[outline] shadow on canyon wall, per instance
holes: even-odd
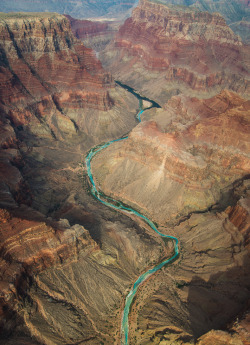
[[[224,329],[241,314],[247,310],[250,306],[249,302],[250,290],[250,258],[247,254],[243,259],[241,264],[226,271],[213,274],[207,282],[199,276],[194,276],[191,281],[189,287],[189,291],[187,303],[187,307],[189,312],[190,326],[195,339],[212,329]]]

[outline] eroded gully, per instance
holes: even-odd
[[[128,136],[117,139],[112,140],[100,145],[96,146],[89,151],[85,160],[87,168],[87,172],[91,185],[91,192],[93,196],[103,204],[107,206],[117,210],[121,210],[129,214],[133,214],[142,219],[160,236],[167,239],[174,241],[174,254],[170,258],[166,259],[154,267],[150,269],[144,273],[140,275],[132,287],[126,298],[123,313],[121,324],[121,345],[129,345],[129,314],[130,308],[139,286],[143,284],[147,278],[148,278],[164,266],[174,261],[179,254],[178,238],[161,233],[158,229],[155,223],[142,214],[133,209],[119,201],[107,196],[99,190],[97,188],[93,176],[91,168],[91,160],[97,153],[111,145],[113,143],[119,141],[126,140]],[[144,110],[148,109],[152,107],[159,107],[158,104],[137,94],[134,90],[118,82],[119,85],[123,87],[128,91],[132,93],[139,99],[139,103],[140,109],[136,116],[139,122],[141,122],[141,116]],[[146,100],[151,102],[152,106],[146,109],[142,109],[142,100]]]

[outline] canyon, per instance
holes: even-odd
[[[142,0],[123,25],[120,20],[91,22],[53,13],[0,13],[0,277],[0,345],[121,344],[121,322],[127,295],[139,277],[173,256],[173,241],[157,235],[150,226],[151,220],[162,234],[179,238],[179,254],[172,263],[161,268],[140,285],[129,310],[129,344],[192,345],[247,345],[249,341],[249,292],[250,288],[249,193],[249,46],[226,25],[234,22],[230,4],[224,18],[219,14],[199,11],[213,11],[213,2],[180,1],[177,7],[168,1],[160,2]],[[113,210],[91,194],[91,180],[85,159],[92,150],[98,151],[91,160],[91,170],[98,193],[116,206]],[[61,12],[81,17],[80,10],[60,2]],[[40,2],[26,2],[32,9],[39,10]],[[97,15],[106,14],[106,2],[101,13],[93,11]],[[107,141],[113,142],[104,149],[100,149]],[[136,212],[125,212],[132,207]],[[125,209],[118,207],[122,202]]]

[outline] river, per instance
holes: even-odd
[[[133,209],[119,201],[107,196],[99,190],[97,188],[93,176],[91,168],[91,160],[97,153],[111,145],[113,143],[119,141],[125,140],[129,137],[126,136],[118,139],[112,140],[100,145],[96,146],[89,151],[87,155],[85,160],[87,168],[87,172],[91,185],[91,192],[94,197],[102,203],[107,206],[118,210],[122,210],[130,214],[133,214],[142,219],[160,236],[173,241],[174,245],[174,252],[171,258],[166,259],[154,267],[150,269],[138,277],[138,278],[131,289],[126,298],[123,313],[121,325],[121,345],[129,345],[129,315],[130,307],[133,301],[135,295],[140,285],[144,283],[146,279],[159,270],[164,266],[170,263],[176,259],[179,254],[178,238],[172,236],[163,234],[157,228],[156,224],[142,214]],[[139,99],[139,105],[140,109],[136,116],[139,122],[141,122],[141,116],[145,110],[154,107],[160,107],[157,103],[145,97],[140,96],[135,90],[117,81],[117,84],[126,89],[133,94]],[[151,102],[151,106],[145,109],[142,109],[142,100],[145,100]]]

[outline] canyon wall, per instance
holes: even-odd
[[[112,108],[113,116],[124,125],[123,120],[119,120],[116,109],[115,98],[124,98],[124,94],[117,95],[111,76],[103,70],[101,64],[96,58],[92,50],[87,48],[76,39],[71,32],[69,22],[65,17],[53,14],[49,15],[34,15],[30,17],[6,15],[2,14],[1,19],[1,83],[0,87],[1,101],[1,110],[15,127],[27,125],[34,134],[61,139],[65,136],[76,136],[78,131],[83,131],[95,140],[106,138],[110,134],[102,132],[101,127],[105,121],[106,129],[114,134],[115,126],[107,119],[106,112]],[[95,117],[91,116],[95,109]]]
[[[119,30],[113,43],[109,45],[101,56],[102,63],[111,70],[116,79],[120,80],[135,88],[149,97],[161,103],[167,98],[174,94],[183,93],[195,95],[214,95],[225,87],[246,96],[249,95],[249,47],[243,45],[239,37],[235,35],[227,25],[222,16],[216,13],[201,12],[194,8],[168,5],[146,0],[141,0],[138,6],[134,9],[131,17],[126,20]]]
[[[245,43],[249,44],[250,40],[249,28],[250,14],[250,5],[248,0],[242,0],[238,1],[234,0],[227,0],[229,1],[221,0],[218,1],[214,0],[204,0],[200,1],[190,0],[162,0],[161,3],[168,4],[188,6],[197,8],[202,11],[207,11],[211,13],[216,12],[220,13],[225,19],[227,23],[234,32],[236,34],[240,36]]]

